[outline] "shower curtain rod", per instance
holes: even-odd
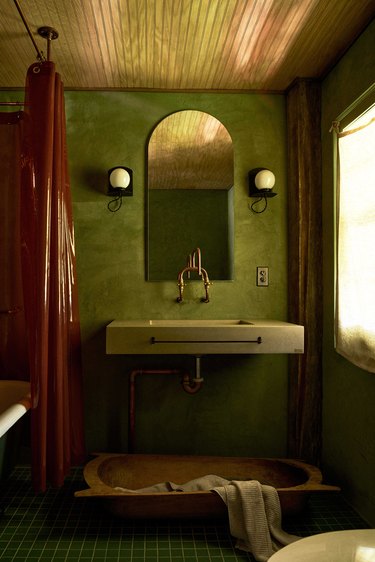
[[[23,102],[16,101],[12,101],[10,102],[0,102],[0,106],[23,106],[26,104]]]
[[[28,33],[31,40],[33,44],[37,54],[37,58],[41,61],[45,61],[45,57],[43,54],[39,49],[32,35],[31,31],[27,22],[24,16],[21,8],[18,2],[18,0],[14,0],[14,2]]]

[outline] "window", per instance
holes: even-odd
[[[337,158],[338,166],[336,199],[337,203],[336,223],[337,227],[336,272],[336,350],[354,364],[368,371],[375,372],[375,104],[346,126],[341,123],[341,130],[337,131]]]

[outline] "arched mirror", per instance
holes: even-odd
[[[201,250],[203,266],[212,280],[229,280],[233,278],[233,191],[234,175],[233,146],[231,138],[225,126],[213,116],[200,111],[188,110],[173,113],[161,121],[152,132],[148,146],[148,281],[177,279],[178,272],[186,265],[187,256],[198,246]]]

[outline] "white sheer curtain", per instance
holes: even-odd
[[[337,135],[338,139],[337,221],[337,259],[336,282],[336,351],[354,364],[370,372],[375,372],[375,106]]]

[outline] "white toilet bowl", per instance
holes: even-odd
[[[364,529],[359,530],[348,530],[324,533],[307,537],[297,541],[283,548],[269,558],[269,562],[375,562],[375,529]]]

